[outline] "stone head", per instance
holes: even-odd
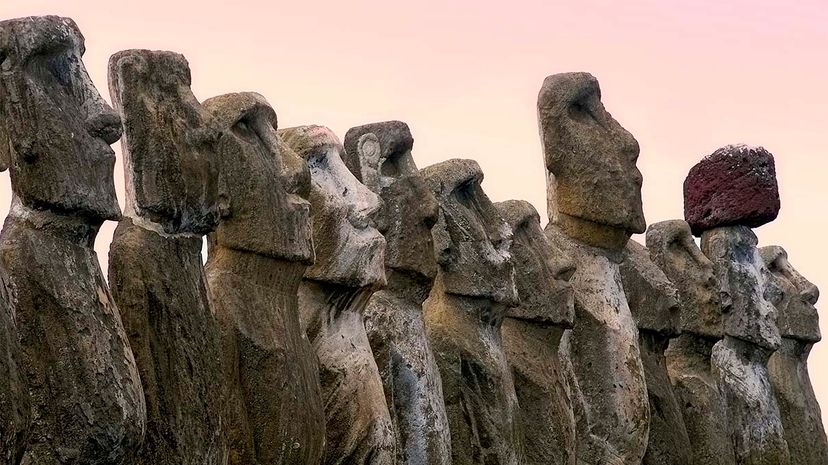
[[[626,244],[620,268],[623,289],[632,314],[639,329],[658,333],[664,336],[672,337],[679,334],[679,320],[680,312],[678,291],[672,282],[665,274],[650,258],[648,250],[636,241],[631,240]]]
[[[798,340],[809,343],[815,343],[821,340],[818,314],[815,305],[819,297],[819,291],[817,287],[802,276],[789,262],[787,252],[780,246],[768,246],[760,249],[761,256],[770,274],[768,278],[768,288],[766,294],[777,310],[777,323],[782,337]]]
[[[386,239],[385,263],[387,268],[411,275],[420,280],[432,282],[438,269],[433,252],[431,229],[437,220],[439,209],[436,199],[426,185],[412,157],[413,138],[407,124],[399,121],[389,121],[364,125],[350,129],[345,135],[345,163],[354,176],[382,199],[382,207],[376,217],[377,228]]]
[[[355,288],[384,286],[386,281],[384,267],[385,240],[374,225],[375,216],[382,205],[379,197],[358,180],[348,169],[343,160],[344,148],[332,130],[322,126],[302,126],[278,131],[285,143],[307,162],[310,170],[311,186],[309,197],[312,208],[313,237],[316,253],[316,262],[305,272],[305,279],[335,284]]]
[[[310,203],[306,200],[310,190],[310,176],[306,163],[277,136],[277,123],[275,111],[261,95],[254,93],[239,93],[220,96],[206,100],[203,105],[221,136],[217,144],[217,150],[220,160],[219,175],[219,204],[220,222],[212,239],[216,244],[232,249],[254,253],[278,259],[309,264],[313,262],[314,256],[310,219]]]
[[[515,272],[515,281],[519,305],[508,310],[507,315],[512,318],[521,319],[541,325],[551,325],[570,328],[574,325],[574,291],[569,282],[577,266],[570,260],[548,240],[541,227],[539,214],[529,202],[518,200],[510,200],[494,204],[513,232],[511,254]]]
[[[725,226],[702,232],[701,249],[714,265],[717,277],[732,298],[731,310],[725,315],[724,330],[726,335],[746,341],[768,350],[776,350],[781,343],[775,308],[766,297],[768,272],[757,248],[757,238],[748,226]]]
[[[115,156],[111,146],[121,135],[121,122],[119,116],[103,99],[93,84],[81,59],[85,49],[83,37],[73,20],[54,16],[15,19],[0,22],[0,161],[0,165],[10,166],[13,193],[25,207],[80,217],[89,224],[98,225],[106,220],[120,219],[120,208],[117,201],[113,175]]]
[[[683,220],[669,220],[650,225],[646,234],[646,243],[650,258],[664,273],[676,287],[679,295],[680,313],[678,329],[684,333],[690,333],[713,339],[720,339],[724,336],[723,313],[729,310],[731,299],[728,289],[721,286],[714,271],[713,263],[703,254],[694,240],[689,225]]]
[[[483,174],[479,165],[473,160],[453,159],[423,168],[421,172],[440,205],[440,215],[432,231],[434,242],[434,252],[441,270],[443,284],[447,293],[464,296],[485,298],[512,306],[517,305],[517,293],[514,280],[514,271],[510,250],[513,232],[484,192],[481,185]]]
[[[598,81],[589,73],[565,73],[550,76],[545,79],[538,97],[538,115],[541,140],[547,172],[550,221],[558,225],[568,235],[589,245],[611,249],[620,250],[633,233],[643,233],[646,227],[641,198],[642,175],[635,165],[640,151],[636,139],[614,119],[603,106]]]
[[[144,218],[161,226],[165,233],[184,233],[205,234],[214,230],[218,222],[218,178],[215,148],[220,132],[215,129],[191,90],[191,75],[187,61],[182,55],[167,51],[129,50],[112,55],[109,64],[109,84],[114,106],[120,112],[123,122],[124,134],[121,140],[126,179],[127,215]]]

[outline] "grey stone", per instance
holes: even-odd
[[[617,249],[622,248],[632,233],[644,233],[646,225],[642,209],[641,191],[642,177],[636,166],[639,150],[638,142],[603,107],[598,81],[588,73],[561,73],[545,78],[538,97],[538,116],[548,182],[547,188],[549,221],[556,224],[568,235],[588,245]]]
[[[512,370],[520,411],[520,419],[525,440],[525,464],[575,465],[576,461],[575,420],[566,378],[558,354],[561,339],[565,330],[572,327],[574,316],[574,293],[568,282],[575,270],[575,266],[550,244],[541,228],[539,215],[533,206],[525,201],[512,200],[495,204],[513,231],[513,242],[511,248],[515,270],[515,280],[520,305],[508,309],[502,328],[503,345]]]
[[[437,270],[430,229],[436,221],[439,207],[433,195],[427,188],[411,155],[413,139],[407,125],[399,120],[364,125],[350,129],[345,136],[345,162],[354,176],[382,198],[383,204],[376,217],[377,228],[386,240],[385,269],[388,286],[373,295],[364,311],[366,332],[380,373],[397,440],[397,464],[449,465],[451,458],[451,443],[440,374],[426,335],[422,304],[430,292]]]
[[[262,96],[254,93],[224,95],[206,100],[204,104],[221,136],[218,146],[221,163],[219,173],[220,222],[215,232],[210,235],[206,271],[211,305],[221,324],[227,384],[229,388],[226,413],[230,464],[320,464],[325,450],[325,421],[318,362],[300,322],[298,290],[303,274],[313,259],[309,204],[306,199],[310,189],[310,177],[306,163],[276,136],[276,113]]]
[[[638,331],[622,287],[619,265],[623,258],[623,250],[631,234],[643,232],[646,228],[641,205],[641,175],[636,166],[639,149],[638,143],[602,106],[597,79],[586,73],[567,73],[546,77],[538,97],[538,117],[548,179],[547,188],[549,223],[546,230],[547,237],[577,268],[571,280],[575,295],[575,326],[564,336],[561,347],[562,359],[570,375],[568,384],[572,393],[577,425],[577,452],[579,463],[640,465],[647,447],[650,417],[643,367],[639,350]]]
[[[670,340],[668,349],[665,354],[668,374],[679,405],[691,445],[692,458],[687,462],[695,465],[734,465],[736,458],[730,438],[726,406],[712,371],[711,358],[713,346],[723,337],[722,308],[729,307],[730,295],[721,288],[713,270],[713,265],[694,242],[689,225],[681,220],[670,220],[650,225],[646,237],[647,248],[651,259],[678,288],[680,311],[678,330],[683,334]]]
[[[687,464],[691,461],[690,441],[679,404],[668,375],[665,353],[671,338],[678,335],[679,303],[677,289],[660,268],[652,261],[646,248],[631,239],[627,244],[621,266],[622,282],[630,309],[639,329],[639,346],[643,364],[651,415],[647,450],[642,463],[646,465]]]
[[[145,430],[146,410],[138,372],[121,319],[105,281],[92,245],[102,221],[120,219],[113,178],[114,154],[109,145],[121,136],[120,118],[98,94],[83,65],[84,40],[73,20],[51,16],[17,19],[0,23],[0,110],[0,146],[10,163],[13,197],[11,209],[0,236],[0,261],[8,274],[14,297],[12,301],[23,357],[20,365],[26,377],[32,408],[31,434],[22,463],[29,465],[62,463],[91,465],[121,463],[136,452]]]
[[[776,322],[776,313],[771,303],[765,299],[767,270],[756,247],[757,238],[747,226],[727,226],[704,231],[702,235],[701,249],[713,263],[719,280],[730,289],[733,304],[725,320],[725,337],[712,348],[713,370],[726,403],[736,462],[741,465],[787,465],[791,462],[778,406],[772,390],[767,365],[771,354],[780,346],[780,337]]]
[[[192,93],[189,65],[184,57],[172,52],[129,50],[112,55],[109,65],[110,93],[123,121],[124,133],[121,141],[127,190],[126,216],[119,223],[110,246],[109,279],[113,297],[121,313],[140,373],[147,406],[147,431],[140,451],[125,461],[130,464],[224,464],[226,454],[223,438],[223,379],[219,325],[209,308],[201,255],[202,235],[216,227],[218,217],[216,135],[209,132],[209,119]]]
[[[336,136],[327,128],[319,126],[302,126],[278,131],[288,145],[309,164],[311,178],[310,198],[316,261],[306,272],[299,292],[301,319],[319,359],[323,401],[325,408],[327,446],[324,464],[394,464],[396,443],[390,414],[383,389],[382,379],[373,355],[363,321],[363,313],[372,294],[386,284],[384,264],[385,239],[372,224],[381,204],[380,199],[349,172],[343,161],[344,149]]]
[[[440,205],[440,217],[432,232],[439,269],[434,285],[424,307],[428,336],[440,369],[452,441],[452,463],[456,465],[471,464],[492,464],[515,465],[524,463],[518,404],[511,372],[501,341],[501,326],[508,307],[517,304],[513,265],[509,253],[512,232],[479,185],[484,175],[475,161],[453,159],[424,168],[421,172]]]
[[[782,340],[780,348],[773,354],[768,362],[771,384],[779,406],[786,439],[792,460],[798,465],[812,465],[828,463],[828,442],[822,421],[821,411],[810,378],[807,360],[813,345],[821,339],[815,305],[819,296],[819,290],[792,266],[784,249],[778,246],[760,248],[760,253],[770,272],[769,280],[770,298],[776,308]]]
[[[21,369],[22,357],[15,317],[11,303],[12,299],[10,293],[8,278],[4,270],[0,270],[0,361],[0,428],[0,465],[18,465],[22,458],[29,433],[30,409],[29,399],[24,374]]]

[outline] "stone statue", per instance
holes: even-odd
[[[381,465],[395,463],[395,437],[379,371],[373,356],[363,321],[363,312],[372,294],[386,283],[384,268],[385,240],[372,224],[380,206],[380,199],[350,173],[343,160],[344,147],[329,129],[321,126],[304,126],[279,131],[285,142],[309,164],[311,178],[310,199],[316,260],[307,270],[299,290],[301,321],[319,359],[327,443],[324,461],[326,465],[364,464]]]
[[[498,210],[513,231],[512,255],[515,269],[515,281],[520,305],[508,309],[502,328],[503,346],[511,367],[520,410],[520,417],[525,447],[525,464],[575,465],[575,420],[565,375],[558,356],[559,346],[564,330],[572,327],[574,316],[574,293],[568,282],[575,270],[575,265],[565,259],[548,241],[540,225],[540,218],[534,207],[526,201],[512,200],[495,204]]]
[[[145,465],[224,464],[225,450],[223,442],[221,341],[218,324],[209,308],[201,255],[203,235],[215,229],[218,219],[217,179],[215,145],[218,134],[208,126],[210,122],[190,89],[190,69],[184,56],[170,52],[127,49],[110,57],[109,70],[110,95],[123,120],[124,134],[121,140],[127,193],[125,216],[119,223],[110,247],[109,280],[115,302],[121,313],[140,373],[147,406],[147,432],[139,453],[128,458],[126,463]]]
[[[453,159],[424,168],[421,172],[440,205],[440,214],[437,224],[433,227],[434,249],[439,267],[435,283],[424,307],[428,336],[440,369],[452,443],[452,465],[516,465],[524,463],[518,404],[510,367],[502,346],[501,326],[508,307],[517,305],[517,296],[514,281],[514,271],[509,250],[512,235],[511,230],[481,188],[483,174],[476,161]]]
[[[138,371],[121,319],[102,273],[92,245],[102,222],[121,218],[113,181],[114,153],[110,147],[121,135],[121,119],[101,98],[83,66],[84,39],[73,20],[50,16],[26,18],[0,22],[0,136],[3,158],[10,161],[13,196],[12,205],[0,237],[0,258],[14,292],[14,310],[23,354],[21,366],[27,380],[32,408],[31,434],[22,463],[28,464],[92,465],[121,463],[136,452],[145,430],[146,412]]]
[[[407,125],[397,120],[354,127],[345,136],[345,162],[354,176],[382,198],[383,204],[376,218],[377,227],[386,239],[385,270],[388,286],[373,295],[364,311],[366,332],[383,381],[386,399],[394,425],[397,442],[397,463],[404,465],[450,465],[451,443],[443,396],[441,377],[426,335],[422,304],[430,292],[437,270],[433,249],[431,230],[437,219],[438,205],[433,195],[427,188],[412,158],[413,138]]]
[[[721,288],[713,270],[713,265],[694,242],[689,225],[680,219],[651,224],[646,233],[646,242],[651,260],[665,273],[678,290],[680,311],[678,323],[679,336],[671,340],[666,355],[667,368],[690,441],[691,458],[686,463],[694,465],[735,465],[735,455],[731,443],[725,402],[719,391],[717,382],[712,371],[711,360],[713,346],[723,338],[722,309],[729,308],[730,297],[727,291]]]
[[[767,364],[772,353],[778,349],[781,341],[773,305],[765,298],[767,270],[756,247],[757,239],[751,229],[769,218],[774,218],[779,207],[773,156],[764,149],[744,146],[727,146],[706,157],[691,169],[684,183],[685,216],[692,230],[701,233],[701,250],[713,263],[718,278],[732,298],[732,306],[724,321],[725,338],[714,346],[712,354],[713,368],[728,409],[728,416],[737,465],[787,465],[791,462],[778,406],[771,388]],[[739,186],[761,186],[750,199],[751,205],[730,198],[743,198]],[[751,214],[764,208],[771,212],[758,220]],[[715,212],[714,216],[702,216],[703,222],[693,212]]]
[[[779,406],[786,439],[792,460],[798,465],[814,465],[828,463],[828,442],[822,422],[821,412],[811,382],[807,364],[807,360],[813,345],[821,339],[817,311],[815,305],[819,297],[819,290],[799,273],[789,262],[786,251],[777,245],[760,248],[762,259],[770,272],[769,279],[770,299],[777,311],[777,321],[782,339],[780,347],[769,359],[770,380]]]
[[[222,136],[218,144],[221,161],[219,173],[220,226],[210,236],[206,271],[211,303],[221,324],[227,384],[229,388],[227,409],[229,460],[230,465],[265,464],[320,464],[324,453],[325,429],[323,402],[316,357],[300,324],[298,290],[303,274],[314,257],[309,204],[310,177],[306,163],[277,137],[275,112],[262,96],[253,92],[220,96],[206,100],[204,105]]]
[[[683,419],[682,412],[668,375],[665,352],[671,339],[679,335],[679,297],[677,289],[666,275],[650,258],[647,249],[631,239],[626,246],[624,259],[621,264],[622,283],[630,309],[639,329],[639,345],[644,371],[651,415],[648,445],[642,464],[647,465],[687,465],[691,463],[691,453],[690,440]]]
[[[549,76],[545,80],[538,96],[539,125],[549,183],[547,187],[550,221],[546,229],[547,237],[577,268],[570,281],[575,292],[575,316],[573,329],[564,336],[561,349],[572,370],[571,386],[578,430],[577,456],[581,464],[639,465],[647,448],[650,418],[643,366],[639,352],[638,331],[624,294],[619,267],[627,241],[632,234],[645,232],[641,200],[642,176],[636,166],[639,149],[637,141],[602,106],[598,81],[588,73],[567,73]]]

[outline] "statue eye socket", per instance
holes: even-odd
[[[50,74],[63,86],[68,87],[71,83],[72,65],[72,61],[71,57],[63,53],[50,54],[46,59],[46,67]]]
[[[586,100],[578,100],[571,103],[569,107],[569,114],[570,118],[580,122],[586,122],[594,119],[592,112]]]
[[[0,65],[2,65],[6,59],[7,58],[7,54],[6,51],[2,50],[0,50]]]

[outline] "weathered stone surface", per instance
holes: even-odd
[[[678,328],[680,311],[679,306],[679,298],[677,288],[664,273],[650,258],[648,250],[637,242],[630,240],[626,246],[620,268],[624,290],[630,309],[639,329],[652,332],[667,338],[677,336],[680,332]]]
[[[223,438],[223,378],[219,327],[209,307],[201,256],[202,234],[215,228],[218,217],[216,155],[204,112],[192,93],[189,67],[184,57],[174,53],[143,50],[128,50],[112,55],[109,65],[110,93],[123,121],[124,133],[122,144],[127,191],[127,216],[120,221],[110,246],[109,281],[114,299],[120,311],[140,373],[147,406],[147,431],[139,453],[128,458],[129,464],[224,464],[226,454]]]
[[[508,306],[514,306],[517,302],[513,267],[509,251],[512,232],[479,185],[484,175],[475,161],[454,159],[424,168],[421,172],[440,205],[440,218],[432,230],[439,269],[434,286],[424,306],[428,336],[440,369],[451,434],[453,464],[503,464],[514,465],[524,463],[522,437],[517,399],[510,368],[501,342],[501,325]]]
[[[520,305],[508,309],[502,328],[503,346],[512,370],[520,411],[521,428],[524,435],[525,453],[525,465],[538,464],[572,465],[576,463],[575,419],[569,393],[558,353],[561,338],[565,329],[572,327],[574,315],[574,293],[568,282],[576,267],[549,243],[542,230],[538,213],[532,205],[524,201],[510,200],[495,205],[514,233],[511,249],[515,270],[515,281]]]
[[[310,187],[310,178],[306,164],[277,137],[275,112],[261,95],[249,93],[225,95],[206,100],[204,104],[215,126],[222,134],[217,147],[221,162],[219,172],[221,218],[216,232],[210,235],[206,271],[211,305],[221,325],[224,350],[225,377],[229,390],[226,412],[230,464],[320,464],[324,453],[325,437],[324,410],[316,357],[300,324],[298,290],[304,272],[313,258],[309,205],[306,200]]]
[[[773,156],[762,147],[751,147],[744,145],[730,145],[719,149],[705,158],[692,168],[684,182],[684,215],[694,234],[698,236],[704,231],[723,226],[742,225],[752,227],[757,227],[772,221],[776,218],[780,208],[780,203]]]
[[[26,18],[0,22],[0,68],[0,145],[10,161],[13,197],[11,210],[0,235],[0,260],[8,275],[14,297],[12,302],[23,355],[20,367],[25,374],[32,405],[31,434],[22,463],[30,464],[118,464],[136,452],[145,428],[146,411],[137,368],[118,311],[112,299],[92,246],[102,221],[121,217],[113,182],[114,153],[108,145],[120,139],[120,117],[103,100],[89,79],[81,59],[84,49],[83,38],[73,20],[49,16]]]
[[[677,287],[680,307],[679,326],[682,335],[671,340],[665,353],[668,373],[681,412],[691,445],[692,458],[686,462],[695,465],[732,465],[736,463],[728,426],[726,407],[712,371],[711,360],[712,348],[723,336],[722,310],[724,301],[729,308],[729,294],[721,289],[713,271],[713,265],[701,251],[693,240],[689,225],[680,219],[653,224],[647,229],[646,243],[651,259]]]
[[[641,205],[641,175],[636,166],[639,149],[638,143],[602,106],[597,79],[586,73],[566,73],[546,77],[538,97],[538,117],[547,173],[548,210],[550,222],[546,230],[547,237],[568,259],[577,264],[577,269],[571,280],[575,295],[575,321],[573,329],[563,338],[561,349],[564,366],[571,368],[568,384],[572,393],[578,431],[577,452],[579,463],[640,464],[646,449],[649,426],[649,413],[643,369],[638,344],[638,331],[625,297],[619,269],[624,247],[632,233],[644,232],[646,226]]]
[[[18,338],[18,332],[13,311],[9,289],[9,281],[4,270],[0,270],[0,465],[18,465],[23,455],[29,432],[30,408],[26,384],[20,365],[22,355]]]
[[[828,463],[828,442],[821,417],[821,411],[809,375],[807,360],[814,343],[819,341],[820,335],[817,312],[815,306],[819,296],[819,290],[806,279],[789,263],[786,251],[777,245],[760,248],[760,253],[770,272],[769,278],[770,298],[776,307],[782,340],[781,346],[769,359],[770,381],[779,406],[786,439],[793,464],[812,465]]]
[[[647,249],[631,239],[626,246],[620,269],[623,287],[632,314],[637,323],[639,331],[639,345],[644,371],[651,415],[647,450],[642,463],[646,465],[677,464],[688,464],[691,460],[690,440],[684,423],[680,407],[669,378],[664,354],[671,338],[679,334],[678,327],[679,308],[678,291],[664,273],[650,258]]]
[[[286,143],[309,164],[311,178],[310,201],[312,208],[313,240],[316,251],[316,263],[306,271],[299,293],[301,319],[319,359],[323,401],[325,408],[327,446],[324,464],[394,464],[396,442],[381,377],[370,346],[363,321],[363,312],[372,294],[386,283],[384,268],[385,240],[372,224],[381,204],[379,198],[353,176],[343,162],[344,149],[336,136],[327,128],[319,126],[303,126],[279,131]]]
[[[377,228],[386,239],[385,268],[388,286],[373,295],[364,311],[366,332],[380,373],[397,440],[397,464],[449,465],[451,458],[451,443],[440,374],[426,335],[422,304],[430,292],[437,269],[430,229],[436,221],[439,207],[432,193],[427,189],[411,155],[413,139],[407,125],[397,120],[354,127],[345,136],[345,162],[353,175],[382,198],[383,204],[376,217]]]
[[[567,235],[589,245],[606,248],[621,249],[632,233],[643,233],[646,227],[642,207],[641,193],[642,177],[636,166],[639,150],[637,141],[606,110],[601,102],[601,94],[598,81],[588,73],[564,73],[550,76],[545,79],[538,97],[538,114],[542,145],[548,174],[547,194],[550,222],[557,224]]]
[[[791,462],[778,406],[770,383],[767,362],[773,351],[779,348],[780,338],[773,306],[764,297],[767,271],[756,247],[757,238],[747,226],[730,226],[704,231],[700,248],[713,263],[719,280],[730,289],[733,305],[725,320],[725,337],[713,347],[712,356],[713,370],[726,403],[732,439],[737,463],[748,465],[780,464],[785,465]]]

